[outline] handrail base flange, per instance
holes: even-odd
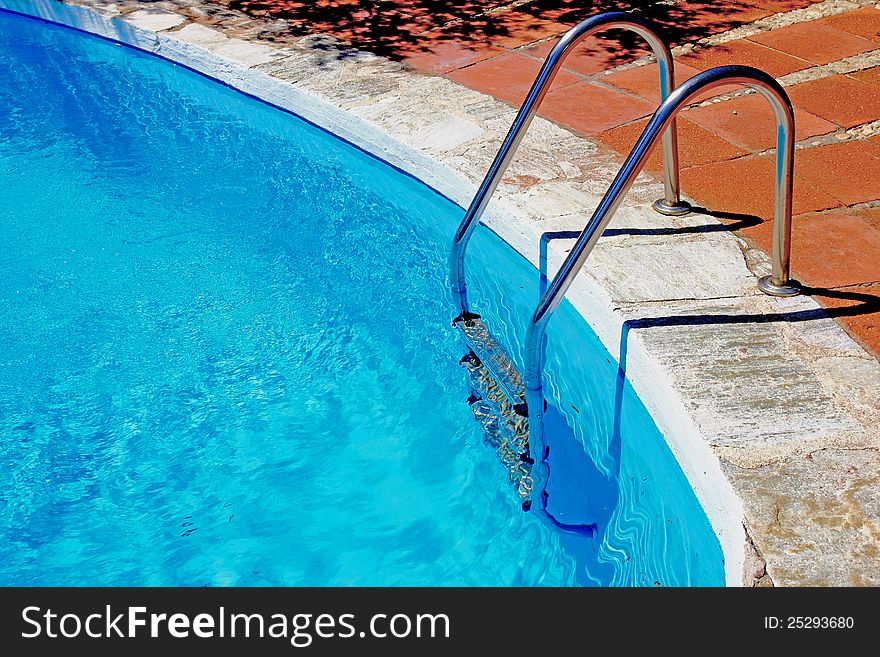
[[[652,208],[659,213],[668,216],[679,216],[687,214],[691,212],[691,206],[688,202],[680,200],[675,204],[669,204],[664,197],[656,201],[652,204]]]
[[[757,285],[762,292],[770,296],[783,297],[789,297],[798,296],[801,292],[800,285],[795,281],[789,280],[787,284],[779,285],[773,282],[772,277],[770,275],[759,278]]]

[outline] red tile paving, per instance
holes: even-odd
[[[655,105],[645,100],[622,91],[588,82],[582,82],[575,85],[551,91],[545,98],[541,108],[541,115],[586,134],[597,134],[626,122],[650,115],[655,109]]]
[[[834,297],[828,294],[814,293],[814,298],[827,308],[832,308],[837,315],[837,319],[847,330],[854,339],[859,342],[870,352],[880,356],[880,312],[876,309],[880,308],[880,284],[873,285],[861,285],[833,291]]]
[[[694,198],[709,209],[728,212],[756,215],[766,220],[771,219],[773,214],[773,193],[775,156],[751,156],[743,158],[693,167],[683,170],[681,176],[683,188]],[[801,179],[796,174],[794,184],[793,210],[797,214],[839,207],[840,201]]]
[[[703,29],[706,34],[717,33],[720,27],[726,30],[739,25],[747,24],[775,13],[773,10],[760,6],[771,2],[748,2],[741,0],[724,0],[713,2],[709,0],[685,0],[669,6],[671,10],[679,13],[683,18],[687,18],[691,24],[695,24]]]
[[[687,0],[665,4],[635,0],[529,0],[512,6],[510,0],[468,0],[464,2],[344,0],[218,0],[251,13],[286,18],[292,32],[327,32],[358,47],[400,59],[416,70],[443,75],[459,83],[518,106],[524,98],[547,53],[567,27],[597,12],[614,9],[635,11],[651,21],[672,45],[691,43],[771,15],[814,5],[816,0]],[[870,204],[880,201],[880,136],[813,146],[812,137],[880,120],[880,67],[847,75],[839,75],[787,87],[795,109],[796,138],[809,146],[796,151],[794,190],[793,270],[807,285],[837,288],[814,293],[819,301],[840,315],[840,322],[870,349],[880,356],[880,207]],[[763,222],[737,232],[764,249],[770,249],[775,157],[750,154],[773,146],[771,111],[758,95],[749,95],[688,110],[678,119],[683,192],[711,210],[761,216]],[[646,44],[634,33],[608,32],[570,54],[542,108],[542,115],[600,142],[623,158],[637,139],[659,98],[656,64],[605,75],[605,70],[645,55]],[[822,19],[798,23],[716,46],[701,48],[676,60],[678,84],[707,68],[733,63],[755,66],[777,77],[880,48],[880,9],[865,7]],[[661,173],[660,148],[654,149],[646,170]],[[708,95],[728,93],[736,87],[721,87]]]
[[[600,78],[605,82],[630,91],[655,102],[659,102],[659,76],[656,64],[651,64],[610,74]],[[679,85],[702,71],[677,60],[674,64],[675,84]],[[742,85],[723,85],[713,89],[706,94],[702,94],[695,98],[694,102],[725,94],[736,92],[742,89]]]
[[[560,35],[567,30],[568,26],[553,21],[537,18],[527,13],[513,10],[492,14],[488,22],[492,30],[487,30],[489,40],[492,44],[502,46],[509,49],[513,49],[533,43],[539,40]]]
[[[464,85],[518,106],[523,102],[541,66],[541,62],[516,53],[509,53],[454,71],[448,75],[449,78]],[[553,85],[553,90],[581,81],[577,76],[565,71],[559,71]]]
[[[686,110],[684,115],[689,119],[736,144],[753,152],[759,152],[766,149],[775,147],[775,121],[771,107],[765,98],[756,93],[726,101]],[[795,107],[795,139],[799,140],[836,131],[837,125]]]
[[[450,38],[450,40],[440,40],[429,50],[411,48],[403,50],[403,61],[412,68],[438,74],[445,74],[453,71],[507,52],[506,50],[500,47],[460,39]]]
[[[455,20],[466,19],[508,3],[503,0],[467,0],[447,3],[443,2],[434,2],[430,3],[408,0],[396,0],[392,3],[400,11],[419,18],[436,26],[443,25]],[[385,2],[384,11],[389,11],[390,2]]]
[[[876,44],[868,40],[820,23],[806,22],[763,33],[749,38],[749,40],[800,58],[818,65],[822,65],[875,49]]]
[[[521,5],[518,9],[534,16],[568,25],[573,25],[595,14],[611,10],[632,11],[635,3],[624,0],[559,0],[535,0]]]
[[[794,105],[846,128],[877,120],[880,115],[880,86],[868,84],[848,76],[838,75],[788,87],[787,92]]]
[[[770,11],[772,13],[781,13],[795,10],[803,8],[815,3],[816,0],[744,0],[743,4],[754,6]]]
[[[840,14],[821,20],[821,23],[880,44],[880,10],[869,8],[865,8]]]
[[[852,212],[828,212],[810,216],[794,217],[792,236],[792,266],[797,275],[814,286],[830,288],[858,285],[870,281],[880,281],[880,230]]]
[[[614,40],[605,38],[591,37],[578,44],[574,50],[567,55],[563,67],[585,75],[591,75],[637,59],[649,53],[644,48],[626,49],[622,54]],[[522,53],[542,59],[545,59],[557,42],[557,38],[526,49]]]
[[[746,151],[717,136],[685,118],[679,118],[677,122],[680,165],[683,169],[688,167],[727,160],[745,155]],[[628,153],[642,132],[647,123],[647,118],[626,125],[617,127],[597,135],[598,140],[620,154]],[[662,172],[662,156],[659,143],[650,155],[645,168],[648,172],[658,173]]]
[[[721,0],[717,1],[705,0],[686,1],[669,4],[655,4],[647,8],[640,8],[643,15],[661,28],[662,32],[670,44],[677,45],[729,30],[768,16],[777,12],[738,0]]]
[[[880,66],[868,69],[850,74],[850,77],[869,84],[880,86]]]
[[[657,64],[650,64],[610,74],[601,78],[603,82],[610,84],[629,91],[654,102],[659,102],[659,74]],[[675,85],[680,84],[702,71],[698,69],[676,61],[674,68]]]
[[[699,50],[680,58],[681,62],[695,68],[704,70],[718,66],[734,63],[760,68],[776,78],[812,66],[810,62],[772,49],[748,40],[738,40],[729,42],[716,46]]]
[[[880,231],[880,206],[876,206],[874,207],[852,210],[859,216]],[[880,282],[879,278],[877,282]]]
[[[819,148],[806,149],[799,152],[796,158],[796,175],[814,185],[818,189],[835,197],[844,205],[851,205],[880,199],[880,147],[867,141],[861,140],[834,144]]]

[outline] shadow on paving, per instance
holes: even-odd
[[[712,324],[735,324],[809,321],[828,318],[839,318],[870,314],[880,312],[880,297],[873,294],[853,291],[814,287],[803,285],[801,289],[804,295],[856,302],[854,306],[826,307],[788,312],[755,314],[714,314],[662,316],[627,320],[624,324],[627,330],[674,326],[690,326]]]
[[[763,222],[761,218],[754,215],[709,210],[705,208],[695,206],[690,209],[693,214],[709,216],[724,220],[726,223],[710,223],[692,226],[676,227],[636,228],[607,228],[602,232],[602,237],[609,237],[627,235],[655,236],[666,235],[670,236],[702,233],[723,232],[732,232],[740,229],[757,225]],[[580,231],[570,230],[544,232],[541,236],[539,243],[539,256],[540,294],[544,294],[549,283],[547,272],[549,243],[555,240],[574,240],[580,236]],[[585,216],[584,222],[588,221]]]
[[[694,0],[677,4],[661,4],[659,0],[630,1],[600,0],[532,0],[520,5],[496,0],[467,0],[459,2],[439,0],[214,0],[214,4],[241,11],[252,16],[283,19],[288,22],[287,35],[296,36],[317,33],[329,34],[357,48],[395,59],[402,59],[417,53],[431,53],[438,45],[451,43],[463,49],[478,50],[500,38],[522,45],[546,38],[588,17],[604,11],[617,10],[635,12],[655,24],[659,33],[672,45],[688,42],[751,22],[754,18],[755,5],[735,0]],[[600,48],[613,50],[610,65],[626,62],[644,54],[644,42],[632,32],[608,31]]]

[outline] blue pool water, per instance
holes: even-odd
[[[465,351],[450,323],[453,307],[446,280],[446,252],[462,209],[401,173],[301,120],[158,58],[56,26],[0,11],[0,585],[711,585],[723,583],[722,554],[705,516],[651,418],[596,337],[568,303],[561,307],[550,330],[547,388],[555,413],[552,486],[600,529],[592,540],[560,534],[519,510],[518,500],[468,408],[467,375],[456,363]],[[490,232],[481,228],[469,253],[473,304],[514,353],[539,286],[537,271]]]

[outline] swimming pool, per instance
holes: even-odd
[[[572,307],[564,303],[550,328],[546,387],[549,399],[558,409],[551,490],[568,504],[567,513],[598,524],[594,540],[559,534],[522,511],[465,401],[469,391],[446,278],[447,244],[464,211],[425,186],[314,126],[161,59],[59,27],[0,12],[0,112],[10,119],[0,124],[0,267],[0,345],[0,583],[30,585],[664,585],[724,583],[723,562],[717,538],[659,431],[606,350]],[[469,253],[473,304],[515,356],[539,289],[536,270],[488,230],[480,229]]]

